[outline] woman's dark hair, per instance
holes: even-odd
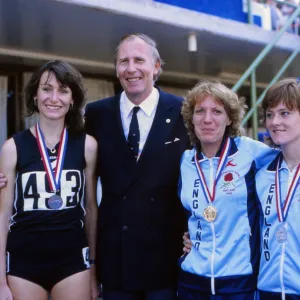
[[[42,75],[46,72],[48,72],[48,77],[46,82],[48,81],[50,76],[54,75],[59,83],[63,86],[71,88],[72,94],[72,98],[74,102],[73,106],[68,112],[65,117],[65,122],[68,129],[71,133],[78,133],[82,131],[84,127],[83,114],[83,107],[85,103],[85,91],[83,85],[83,80],[82,76],[79,71],[66,62],[56,60],[48,62],[35,71],[31,77],[25,89],[26,106],[28,115],[30,116],[39,111],[34,99],[36,96],[39,85]]]
[[[262,102],[262,106],[264,114],[264,121],[265,121],[267,110],[275,107],[282,103],[290,110],[298,110],[300,113],[300,85],[299,78],[286,78],[279,81],[273,85],[268,89],[264,98]]]
[[[268,109],[276,108],[275,107],[282,103],[290,110],[296,110],[300,112],[300,82],[299,78],[286,78],[281,80],[274,84],[268,89],[262,102],[263,114],[263,122],[267,121],[266,120],[266,116]],[[270,136],[267,140],[269,146],[278,147],[273,141]]]

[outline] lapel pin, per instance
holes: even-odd
[[[172,121],[170,119],[166,119],[166,123],[170,123]]]

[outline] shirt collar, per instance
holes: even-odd
[[[157,106],[159,98],[159,93],[158,91],[154,86],[151,93],[139,106],[144,112],[146,114],[150,117]],[[136,105],[129,100],[125,92],[123,92],[121,98],[121,105],[123,106],[124,110],[125,117],[128,117],[132,110]]]

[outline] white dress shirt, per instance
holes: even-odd
[[[159,93],[157,89],[153,87],[151,94],[139,105],[140,109],[137,113],[137,117],[139,125],[140,136],[139,151],[139,155],[140,155],[146,142],[147,138],[153,122],[157,107],[159,98]],[[120,110],[122,122],[124,133],[126,140],[128,136],[130,123],[132,117],[133,109],[136,105],[129,100],[124,92],[122,92],[120,100]]]

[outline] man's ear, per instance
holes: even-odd
[[[154,73],[153,71],[154,75],[157,75],[161,67],[161,64],[158,60],[154,65]]]

